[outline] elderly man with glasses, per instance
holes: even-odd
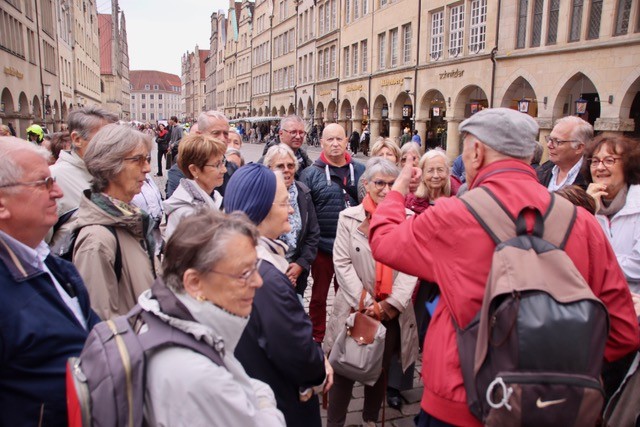
[[[313,163],[310,159],[305,150],[301,146],[305,141],[307,134],[305,130],[305,124],[303,119],[296,115],[291,115],[282,119],[280,123],[279,138],[280,142],[292,149],[296,157],[298,163],[298,167],[295,175],[295,179],[298,180],[302,171]],[[258,160],[258,163],[263,163],[264,157]],[[267,147],[264,152],[266,153],[270,147]]]
[[[577,185],[586,189],[587,184],[580,171],[582,166],[583,158],[583,153],[586,143],[592,139],[594,135],[593,127],[587,122],[576,116],[567,116],[557,121],[549,136],[546,137],[547,146],[549,153],[549,160],[538,168],[537,173],[539,182],[551,191],[555,191],[563,187],[571,185]]]
[[[0,290],[2,297],[0,308],[0,364],[0,425],[13,426],[42,425],[67,426],[67,415],[65,389],[65,370],[67,359],[80,354],[89,331],[99,320],[96,314],[91,310],[87,291],[77,271],[72,264],[51,255],[43,238],[58,219],[56,201],[62,197],[62,191],[50,173],[47,161],[50,155],[45,149],[26,144],[12,137],[0,137]]]

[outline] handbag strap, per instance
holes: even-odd
[[[365,299],[368,294],[366,290],[364,289],[363,288],[360,299],[358,311],[364,313],[365,311],[364,303]],[[379,305],[378,302],[373,299],[374,316],[377,320],[381,320],[381,310]]]

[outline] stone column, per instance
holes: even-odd
[[[395,119],[391,119],[390,122],[390,128],[389,135],[391,139],[398,142],[402,134],[401,124],[401,120]]]
[[[376,119],[374,119],[369,121],[370,133],[370,139],[371,141],[375,141],[380,135],[380,120]]]
[[[452,117],[450,118],[444,118],[447,122],[447,142],[446,152],[448,157],[452,162],[460,153],[459,140],[459,136],[458,125],[465,119],[458,117]]]
[[[428,119],[426,120],[416,120],[415,125],[415,129],[417,130],[422,142],[421,147],[422,145],[422,149],[424,149],[426,145]]]

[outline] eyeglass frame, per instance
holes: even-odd
[[[563,144],[569,142],[582,142],[579,140],[561,140],[557,138],[546,135],[545,138],[546,143],[551,145],[551,148],[555,148],[562,145]]]
[[[26,182],[19,182],[1,185],[0,184],[0,189],[4,188],[8,188],[16,186],[29,186],[34,187],[41,186],[45,186],[47,191],[51,191],[51,190],[56,182],[56,178],[53,176],[49,176],[44,179],[36,181]]]
[[[622,160],[622,156],[607,156],[599,160],[597,157],[593,157],[586,159],[589,165],[589,167],[594,169],[596,168],[601,164],[607,169],[614,166],[617,161]],[[612,163],[609,165],[605,164],[608,160]],[[596,161],[594,164],[594,160]]]
[[[128,161],[137,162],[140,166],[144,166],[143,160],[143,158],[146,163],[151,164],[152,158],[153,157],[149,154],[145,155],[139,154],[139,155],[128,157],[123,158],[123,160]]]
[[[306,136],[307,132],[305,131],[296,131],[298,130],[291,131],[283,128],[281,130],[288,133],[289,135],[294,136],[298,136],[302,138],[303,138]]]
[[[258,258],[253,268],[247,271],[240,275],[231,274],[218,271],[211,269],[207,270],[208,273],[213,273],[232,278],[242,282],[245,287],[248,283],[248,280],[256,273],[258,273],[259,268],[262,262],[262,258]]]
[[[382,191],[387,185],[389,188],[390,191],[395,183],[395,180],[391,182],[387,182],[382,180],[377,180],[373,181],[370,181],[378,191]]]
[[[220,160],[218,165],[211,164],[207,164],[203,165],[203,168],[208,166],[219,170],[226,164],[227,160],[225,155],[223,155],[221,160]]]

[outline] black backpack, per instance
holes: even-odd
[[[495,242],[496,246],[480,312],[464,330],[452,320],[456,329],[459,354],[469,408],[476,417],[488,426],[594,426],[598,420],[605,399],[600,378],[609,326],[608,313],[603,303],[597,298],[564,250],[576,217],[576,209],[569,201],[551,194],[550,209],[544,214],[532,207],[525,208],[514,219],[489,190],[480,186],[460,197],[470,212]],[[533,233],[528,235],[525,214],[529,209],[535,216]]]
[[[97,324],[90,333],[79,357],[68,359],[66,378],[69,427],[141,427],[143,423],[146,357],[154,350],[174,346],[186,347],[205,356],[220,366],[225,366],[221,356],[214,348],[193,336],[174,327],[136,305],[128,314]],[[139,334],[135,332],[140,329],[140,321],[146,326],[147,330]],[[153,292],[158,290],[154,283]]]

